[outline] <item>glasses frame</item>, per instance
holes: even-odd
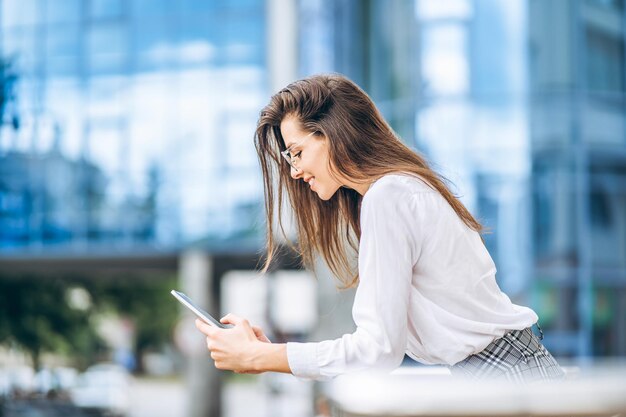
[[[297,171],[301,170],[295,165],[295,163],[293,160],[294,156],[291,155],[291,149],[295,147],[299,146],[317,132],[311,132],[297,142],[293,144],[283,151],[280,152],[284,159],[287,161],[291,168],[295,169]]]

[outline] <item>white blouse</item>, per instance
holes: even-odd
[[[349,372],[375,368],[392,369],[400,365],[405,354],[421,363],[452,365],[481,350],[509,330],[520,330],[531,326],[539,319],[531,309],[513,304],[497,285],[495,278],[496,268],[478,233],[468,228],[442,196],[417,177],[395,174],[382,177],[373,184],[363,197],[360,215],[361,233],[358,262],[360,280],[357,288],[352,312],[356,330],[337,339],[313,343],[287,343],[287,356],[292,373],[298,377],[310,379],[325,379]]]

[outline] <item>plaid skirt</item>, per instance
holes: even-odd
[[[472,379],[494,379],[501,378],[523,384],[536,381],[560,379],[564,378],[564,372],[553,357],[542,344],[529,327],[525,329],[510,331],[500,338],[495,340],[482,351],[469,357],[450,367],[451,373],[456,376],[468,377]]]

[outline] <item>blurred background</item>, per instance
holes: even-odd
[[[215,371],[192,319],[168,292],[179,288],[216,315],[234,311],[265,328],[273,341],[332,339],[353,329],[350,313],[353,291],[337,291],[333,278],[321,263],[317,279],[299,268],[298,259],[286,249],[269,274],[257,274],[264,243],[263,189],[252,138],[257,118],[271,94],[295,79],[319,72],[342,72],[364,88],[406,144],[424,154],[453,182],[461,199],[490,230],[484,240],[498,268],[497,282],[513,300],[536,309],[546,336],[545,344],[561,361],[581,364],[626,357],[626,10],[621,0],[0,0],[0,415],[85,415],[93,412],[131,416],[314,416],[317,386],[285,375],[236,376]]]

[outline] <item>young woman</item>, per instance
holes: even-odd
[[[232,329],[222,330],[197,321],[196,325],[207,337],[207,345],[217,368],[243,373],[271,371],[290,373],[303,378],[322,379],[348,372],[373,368],[393,369],[401,363],[405,354],[421,363],[448,365],[453,372],[476,378],[500,377],[523,382],[562,377],[562,370],[530,329],[539,319],[531,309],[513,304],[495,283],[496,268],[481,239],[481,225],[449,190],[442,178],[430,169],[425,159],[404,145],[385,121],[367,94],[351,81],[340,75],[318,75],[295,82],[273,96],[261,113],[255,139],[264,179],[267,217],[268,255],[265,266],[266,271],[276,250],[274,219],[281,219],[281,204],[285,191],[295,214],[298,237],[298,249],[306,267],[312,268],[315,256],[320,254],[335,275],[347,286],[357,286],[353,309],[356,330],[337,339],[313,343],[272,344],[259,328],[253,327],[244,319],[228,314],[221,321],[235,325]],[[358,252],[358,272],[352,271],[349,253],[351,248]]]

